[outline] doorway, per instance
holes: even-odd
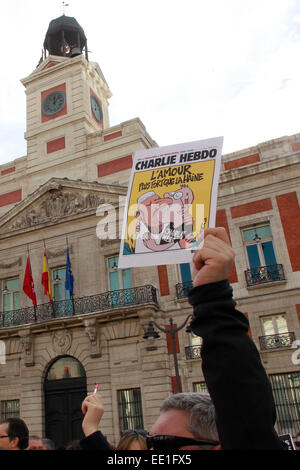
[[[83,416],[81,410],[81,404],[87,394],[86,375],[82,365],[76,358],[69,356],[63,356],[56,360],[50,367],[47,372],[44,383],[45,403],[45,437],[54,441],[57,449],[62,448],[70,442],[84,437],[82,429],[82,422]]]

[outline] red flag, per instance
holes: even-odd
[[[38,305],[37,304],[36,295],[34,289],[34,285],[31,268],[29,257],[27,259],[27,264],[25,272],[24,280],[23,285],[23,290],[28,297],[32,300],[34,306]]]

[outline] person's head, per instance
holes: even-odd
[[[18,418],[8,418],[0,422],[0,445],[3,449],[8,450],[22,450],[27,448],[28,446],[29,431],[27,425],[22,419]]]
[[[66,445],[65,450],[82,450],[82,448],[80,444],[80,439],[71,441]]]
[[[162,442],[168,439],[161,437],[161,441],[156,445],[168,445],[174,448],[187,449],[210,449],[215,448],[218,444],[219,439],[215,419],[215,409],[209,394],[193,392],[172,394],[161,404],[160,415],[154,424],[151,431],[152,436],[157,435],[174,436],[204,441],[208,444],[199,446],[196,442],[181,441],[178,439],[169,439],[169,444]]]
[[[55,444],[51,439],[47,438],[43,438],[42,441],[44,450],[55,450]]]
[[[33,436],[29,436],[29,441],[28,445],[27,450],[45,450],[44,447],[42,440],[39,436],[31,435]]]
[[[124,433],[119,442],[116,448],[116,450],[147,450],[146,439],[146,437],[147,433],[142,431],[141,431],[132,430],[124,432]]]
[[[300,452],[300,432],[298,432],[295,437],[294,442],[296,450],[299,450]]]

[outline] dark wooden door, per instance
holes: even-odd
[[[86,380],[84,376],[79,378],[72,378],[56,380],[46,381],[45,386],[45,433],[46,437],[51,439],[55,442],[57,449],[64,446],[73,440],[84,438],[81,425],[83,418],[81,410],[81,404],[87,394]]]

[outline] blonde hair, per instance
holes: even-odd
[[[138,432],[139,431],[130,431],[123,435],[120,440],[116,448],[116,450],[128,450],[132,443],[136,441],[138,442],[141,448],[141,450],[147,450],[146,437]]]

